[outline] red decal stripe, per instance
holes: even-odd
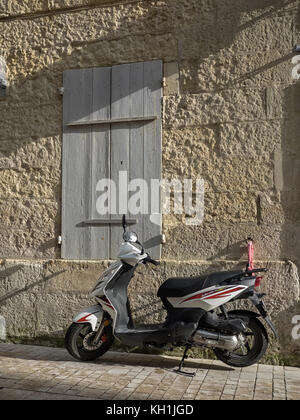
[[[100,300],[102,300],[104,304],[114,310],[114,309],[110,302],[107,298],[103,296],[103,297],[100,298]]]
[[[200,299],[203,295],[203,293],[199,293],[201,294],[198,294],[189,298],[185,299],[182,303],[184,303],[184,302],[196,299]]]
[[[79,322],[86,322],[88,317],[93,314],[89,314],[83,317],[77,321],[76,320],[77,324]]]
[[[230,296],[230,294],[234,292],[239,290],[243,290],[243,288],[239,287],[236,288],[228,290],[225,291],[212,296],[207,297],[206,299],[215,299],[217,298]]]
[[[181,303],[185,303],[184,302],[196,299],[200,299],[206,296],[210,296],[211,294],[215,294],[216,292],[215,290],[211,290],[211,291],[204,292],[190,297],[181,302]],[[228,291],[226,288],[222,293],[227,293]]]

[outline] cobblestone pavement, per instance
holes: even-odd
[[[78,362],[71,358],[65,349],[0,343],[0,400],[56,400],[75,399],[130,400],[199,400],[210,399],[217,400],[264,399],[268,400],[275,399],[300,399],[300,368],[264,365],[256,365],[246,368],[232,368],[225,365],[221,362],[201,359],[190,359],[185,362],[186,370],[197,372],[193,378],[176,374],[173,369],[178,366],[179,358],[163,356],[127,353],[109,352],[101,358],[93,362]]]

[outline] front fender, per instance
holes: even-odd
[[[103,316],[103,312],[104,312],[100,305],[94,305],[84,309],[76,315],[74,316],[73,321],[75,323],[89,323],[91,326],[93,331],[95,331],[100,324],[102,320]]]

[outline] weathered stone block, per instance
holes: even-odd
[[[284,207],[281,201],[278,196],[272,194],[262,193],[258,195],[257,202],[257,213],[258,223],[266,224],[275,225],[283,224],[286,216],[284,212]]]
[[[169,63],[164,63],[164,94],[165,96],[170,95],[174,95],[179,94],[179,80],[178,63],[176,62],[167,62]]]
[[[55,230],[55,226],[60,220],[60,212],[59,203],[53,200],[41,199],[28,198],[24,199],[0,199],[0,210],[2,217],[2,227],[8,228],[13,226],[14,229],[33,229],[44,228],[47,226]]]
[[[53,11],[57,10],[58,11],[68,8],[92,7],[104,5],[105,6],[108,2],[111,6],[115,3],[119,3],[119,0],[109,0],[109,2],[106,0],[41,0],[37,0],[34,2],[27,0],[20,2],[13,2],[5,0],[0,1],[0,17],[6,16],[23,15],[49,11],[53,10]],[[123,0],[122,3],[131,2],[128,0]]]
[[[50,168],[44,167],[45,168],[31,169],[26,171],[24,170],[19,171],[15,170],[5,169],[1,171],[0,190],[1,188],[2,197],[30,197],[54,199],[60,192],[61,187],[60,172],[54,171]]]
[[[164,99],[164,119],[163,123],[166,128],[178,128],[184,126],[196,126],[230,122],[231,121],[247,121],[251,120],[256,121],[265,118],[264,98],[265,94],[264,90],[251,88],[245,89],[236,89],[220,91],[221,92],[176,96],[169,96]]]
[[[292,152],[284,150],[280,150],[281,157],[282,183],[282,190],[287,191],[299,191],[300,189],[299,181],[300,177],[300,158],[299,154],[294,151]]]
[[[18,139],[33,139],[45,138],[55,136],[61,133],[62,115],[62,107],[61,103],[57,103],[38,107],[30,107],[22,106],[13,108],[5,103],[0,103],[0,111],[2,120],[1,131],[1,139],[8,140],[12,138],[16,141]]]
[[[187,179],[192,177],[199,172],[198,169],[202,161],[209,159],[209,156],[216,150],[218,139],[218,131],[216,127],[208,127],[184,128],[178,129],[165,129],[163,135],[163,152],[162,156],[163,162],[163,178],[170,180],[177,177],[184,179],[185,177]],[[173,164],[177,161],[176,165]]]
[[[229,88],[257,86],[266,87],[272,84],[284,84],[292,82],[292,66],[291,62],[292,54],[285,51],[281,53],[276,51],[268,52],[263,52],[257,51],[254,53],[248,50],[243,53],[231,50],[219,50],[202,59],[194,59],[184,60],[180,62],[180,88],[182,93],[196,93],[206,91],[214,91],[218,89],[225,89]]]
[[[246,124],[222,124],[219,131],[217,127],[201,127],[178,129],[169,129],[165,131],[163,142],[163,178],[168,180],[177,179],[182,180],[192,178],[195,182],[196,178],[205,180],[205,192],[223,192],[262,191],[272,189],[274,181],[274,173],[273,152],[275,145],[279,143],[280,129],[277,123],[272,131],[273,124],[266,124],[259,128],[255,125]],[[269,159],[264,158],[269,149]],[[179,163],[175,166],[174,161]]]
[[[227,223],[230,222],[252,222],[257,221],[257,199],[255,194],[246,192],[242,193],[233,193],[206,193],[204,200],[204,221],[216,223],[223,222]]]
[[[296,83],[293,83],[289,85],[275,85],[271,86],[266,89],[266,101],[267,117],[271,119],[272,118],[281,118],[292,119],[296,117],[299,113],[300,109],[300,85]]]
[[[231,1],[220,1],[215,3],[211,2],[200,2],[193,10],[192,18],[183,16],[178,22],[180,30],[179,45],[179,50],[180,54],[183,58],[202,57],[206,57],[223,49],[236,52],[249,52],[253,54],[262,51],[275,51],[285,52],[290,50],[290,46],[294,44],[292,36],[295,16],[291,13],[281,14],[285,7],[277,7],[270,12],[268,9],[273,9],[269,2],[254,2],[250,3],[245,1],[231,3]],[[191,3],[191,7],[195,4]]]
[[[54,136],[52,137],[37,139],[33,138],[25,139],[22,141],[15,139],[3,139],[0,143],[0,169],[5,169],[38,168],[51,167],[60,173],[61,167],[61,136]]]
[[[270,159],[276,147],[281,145],[281,134],[282,129],[280,121],[259,121],[259,122],[224,124],[220,124],[220,138],[219,149],[220,155],[226,157],[237,156],[250,159]]]
[[[168,259],[202,261],[206,259],[210,260],[221,259],[237,259],[246,258],[247,252],[246,239],[250,236],[255,240],[255,257],[259,259],[271,259],[278,258],[282,255],[281,244],[283,232],[281,224],[275,225],[262,224],[258,226],[255,222],[239,223],[203,223],[199,226],[187,226],[180,222],[173,219],[173,224],[163,225],[163,231],[166,236],[166,243],[162,249],[163,258]]]
[[[222,26],[219,31],[220,38],[224,40],[223,43],[227,39],[230,43],[230,49],[237,52],[241,51],[258,52],[264,51],[268,52],[273,51],[284,53],[291,50],[291,46],[294,44],[293,35],[294,15],[290,13],[278,13],[269,14],[268,18],[263,19],[251,17],[250,13],[246,14],[249,10],[247,6],[244,11],[245,13],[241,10],[241,16],[243,16],[244,23],[239,22],[239,30],[234,33],[234,38],[230,33],[229,28],[233,21],[231,11],[236,15],[236,11],[233,12],[232,5],[227,8],[229,2],[226,1],[226,13],[224,9],[225,3],[224,1],[222,10],[227,14],[220,15],[220,21],[222,18]],[[258,10],[257,4],[252,8]],[[262,2],[262,9],[264,5]]]
[[[224,250],[227,249],[228,226],[224,224],[204,223],[199,226],[187,226],[173,218],[173,224],[169,224],[165,226],[163,218],[163,232],[166,237],[166,243],[162,248],[162,254],[164,259],[187,260],[202,260],[210,258],[216,258],[221,252],[225,254]]]
[[[290,152],[294,152],[298,153],[299,149],[300,139],[300,122],[299,118],[294,117],[296,118],[285,118],[282,122],[282,132],[281,145],[284,156],[286,151]],[[286,161],[285,157],[283,157],[283,160]],[[288,165],[288,162],[285,164]]]
[[[45,289],[46,293],[55,293],[80,294],[85,294],[88,296],[92,289],[95,285],[102,272],[106,269],[109,264],[107,261],[101,261],[97,262],[91,261],[90,262],[84,261],[76,261],[53,260],[46,263],[43,275],[46,279],[45,284]]]
[[[282,210],[284,213],[284,218],[287,223],[295,224],[296,225],[300,223],[300,216],[299,212],[300,202],[300,191],[298,190],[285,190],[281,192],[281,200]]]
[[[298,302],[291,306],[286,309],[284,309],[277,314],[276,321],[280,334],[279,335],[280,351],[283,356],[285,356],[288,361],[287,364],[291,364],[289,361],[295,362],[293,359],[299,360],[300,348],[299,326],[300,320],[299,316],[300,314],[300,303]]]
[[[250,192],[259,191],[267,191],[273,188],[274,182],[274,170],[272,161],[266,161],[262,158],[258,159],[240,158],[233,155],[231,158],[216,158],[203,162],[201,169],[197,175],[203,178],[205,182],[205,191],[226,192],[237,192],[246,191]]]
[[[285,258],[290,259],[296,263],[299,270],[300,268],[300,228],[299,223],[286,222],[283,226],[280,238],[281,248],[281,255]]]
[[[4,317],[0,315],[0,340],[1,340],[5,341],[6,339],[6,324],[5,319]]]
[[[22,229],[4,228],[0,229],[1,253],[2,257],[13,257],[17,256],[20,258],[60,258],[60,247],[59,249],[57,238],[60,232],[57,225],[54,231],[53,227],[46,226],[42,229]]]

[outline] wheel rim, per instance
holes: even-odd
[[[239,359],[247,359],[251,358],[256,355],[257,349],[257,345],[259,341],[259,337],[256,332],[256,331],[249,327],[248,326],[247,330],[242,333],[239,334],[238,337],[241,343],[241,344],[238,348],[233,351],[226,351],[228,352],[224,353],[232,358]]]
[[[76,347],[79,352],[89,352],[98,350],[103,344],[107,339],[107,337],[105,333],[103,333],[98,343],[97,344],[93,344],[93,339],[96,333],[92,329],[90,325],[84,325],[79,331],[76,337],[75,336],[75,341]]]
[[[235,355],[240,357],[242,356],[246,356],[248,357],[249,355],[253,350],[255,346],[256,339],[254,334],[251,330],[239,334],[239,338],[241,342],[241,346],[239,347],[230,354]]]

